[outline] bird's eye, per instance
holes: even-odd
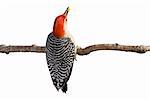
[[[66,20],[67,22],[67,19]]]

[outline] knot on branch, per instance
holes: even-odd
[[[137,53],[145,53],[147,51],[145,47],[142,45],[138,46],[135,46],[134,51],[135,49]]]
[[[9,49],[10,51],[9,47],[5,47],[7,46],[3,44],[1,45],[0,46],[1,53],[4,53],[9,54]]]

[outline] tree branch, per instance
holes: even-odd
[[[150,46],[142,46],[144,45],[136,46],[124,45],[120,45],[116,43],[117,44],[99,44],[93,45],[83,48],[78,48],[77,50],[77,54],[80,55],[86,55],[92,52],[100,50],[115,50],[120,51],[133,52],[140,53],[144,53],[148,51],[150,51]],[[0,45],[0,53],[4,53],[9,54],[11,52],[32,52],[41,53],[45,53],[45,46],[38,46],[34,45],[28,46],[18,46],[10,45],[8,46],[4,45]]]
[[[125,45],[120,45],[116,43],[117,44],[98,44],[89,46],[84,48],[80,48],[77,50],[77,54],[80,55],[86,55],[94,51],[103,50],[113,50],[120,51],[133,52],[140,53],[144,53],[148,51],[150,51],[150,46],[145,46],[141,45],[137,46]]]
[[[4,53],[9,54],[11,52],[32,52],[41,53],[45,53],[45,46],[38,46],[34,45],[28,46],[17,46],[19,45],[16,46],[12,45],[14,46],[10,45],[8,46],[4,45],[0,45],[0,53]]]

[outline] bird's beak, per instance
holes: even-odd
[[[70,11],[70,8],[68,6],[67,8],[63,15],[66,16],[67,16],[69,11]]]

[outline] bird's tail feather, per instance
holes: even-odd
[[[67,89],[67,84],[66,82],[62,88],[62,92],[66,93]]]

